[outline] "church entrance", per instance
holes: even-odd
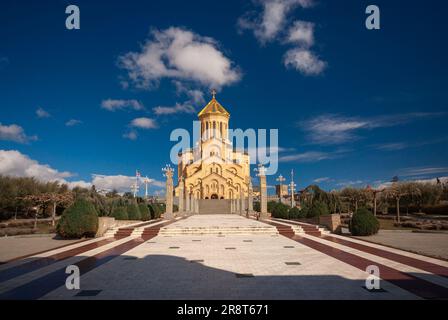
[[[219,199],[218,195],[216,194],[212,194],[211,197],[211,199]]]

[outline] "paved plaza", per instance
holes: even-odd
[[[324,233],[319,234],[302,232],[299,225],[278,220],[257,221],[240,216],[230,215],[196,215],[169,222],[164,221],[153,223],[138,235],[139,229],[128,236],[116,238],[112,237],[94,239],[75,244],[0,266],[0,299],[243,299],[448,299],[448,262],[341,236]],[[81,270],[81,290],[68,290],[65,286],[65,268],[75,263]],[[368,265],[376,265],[380,268],[381,290],[371,292],[364,287],[367,276],[365,270]]]

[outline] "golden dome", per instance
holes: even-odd
[[[213,96],[211,101],[199,112],[198,116],[200,117],[207,114],[221,114],[230,117],[230,115],[228,111],[216,100],[215,96],[216,92],[213,92]]]

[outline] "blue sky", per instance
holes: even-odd
[[[169,141],[170,132],[177,127],[191,129],[197,113],[210,98],[210,87],[218,88],[218,99],[231,113],[231,128],[279,128],[280,155],[279,173],[287,177],[294,168],[296,182],[300,188],[316,182],[325,189],[340,188],[345,185],[365,186],[382,183],[397,175],[402,179],[420,179],[448,175],[447,55],[445,13],[448,7],[443,1],[378,1],[273,0],[257,1],[107,1],[7,1],[2,2],[0,13],[0,174],[36,175],[44,179],[58,179],[99,183],[104,188],[125,186],[136,169],[156,180],[152,192],[162,185],[161,167],[169,161],[169,152],[174,143]],[[368,4],[377,4],[381,11],[381,30],[365,29],[365,10]],[[65,7],[70,4],[78,5],[81,12],[81,30],[65,29]]]

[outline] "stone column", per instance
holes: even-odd
[[[265,170],[264,166],[260,165],[258,169],[258,175],[260,179],[260,219],[267,218],[268,214],[267,209],[267,190],[266,181]]]
[[[186,198],[184,199],[186,200],[185,203],[185,212],[186,210],[189,214],[191,212],[190,207],[190,195],[188,191],[189,190],[186,190],[185,195]]]
[[[199,214],[200,213],[199,210],[199,199],[197,198],[194,199],[195,204],[195,208],[194,212],[195,214]]]
[[[178,187],[179,193],[179,214],[183,214],[185,210],[184,205],[184,198],[185,194],[184,190],[184,183],[182,177],[179,182],[179,189]]]
[[[245,212],[245,205],[243,189],[241,189],[240,200],[240,208],[239,213],[240,215],[244,215],[245,214],[244,210]]]
[[[249,178],[248,196],[248,207],[247,205],[248,211],[249,213],[253,212],[253,194],[252,196],[253,191],[252,184],[250,176]]]
[[[240,203],[239,196],[237,196],[235,200],[235,213],[238,214],[239,214],[240,210]]]
[[[174,218],[173,207],[173,174],[174,170],[168,165],[162,170],[166,173],[164,175],[166,178],[166,210],[164,216],[165,219],[169,219],[169,220]]]

